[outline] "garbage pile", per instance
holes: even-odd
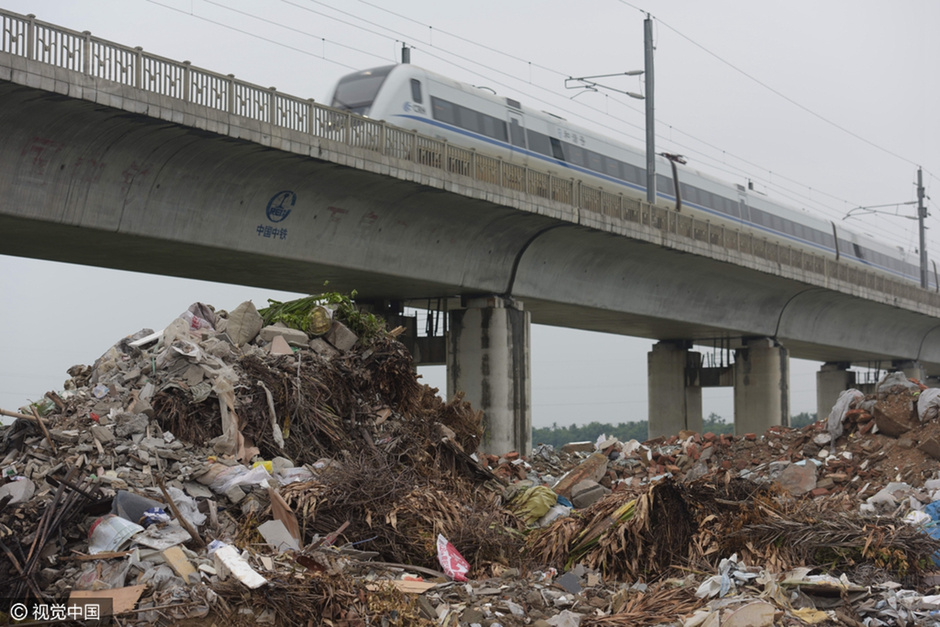
[[[585,626],[629,625],[940,625],[940,525],[940,425],[935,392],[897,375],[885,379],[872,396],[848,389],[827,419],[799,430],[780,427],[742,437],[686,432],[641,443],[604,438],[563,447],[537,446],[530,454],[481,451],[484,417],[459,396],[446,402],[420,381],[408,352],[381,320],[363,311],[346,295],[329,293],[258,309],[246,302],[228,313],[197,302],[162,331],[143,330],[119,341],[90,366],[72,367],[64,389],[10,415],[17,420],[0,432],[0,575],[12,601],[22,600],[34,620],[68,618],[82,623],[107,614],[123,625],[165,624]]]

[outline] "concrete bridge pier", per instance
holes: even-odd
[[[524,311],[521,302],[499,296],[467,299],[465,308],[449,311],[449,334],[447,356],[447,389],[448,399],[461,390],[472,406],[484,412],[485,432],[481,449],[487,453],[500,454],[512,451],[528,454],[531,448],[530,312]]]
[[[754,433],[761,434],[768,428],[775,425],[787,425],[789,421],[789,352],[770,338],[747,338],[742,347],[735,350],[734,377],[734,414],[735,434]]]
[[[919,362],[915,360],[899,360],[892,362],[892,370],[903,372],[906,377],[915,379],[925,384],[927,376],[925,371]]]
[[[701,431],[703,422],[702,415],[702,390],[697,374],[701,358],[700,353],[690,351],[690,342],[661,341],[656,343],[648,354],[648,400],[649,404],[648,433],[649,438],[676,434],[681,430]]]
[[[817,420],[827,418],[839,396],[845,390],[856,387],[856,373],[849,370],[850,362],[826,362],[816,374]]]

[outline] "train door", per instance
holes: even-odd
[[[747,192],[743,185],[737,185],[739,202],[739,212],[740,220],[743,224],[750,221],[750,219],[747,198]]]
[[[507,99],[507,118],[509,129],[509,141],[512,146],[510,161],[514,163],[519,163],[524,165],[527,161],[525,157],[526,142],[525,121],[519,103],[511,99]]]

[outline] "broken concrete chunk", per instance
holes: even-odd
[[[338,321],[334,321],[329,331],[322,337],[339,351],[345,351],[349,350],[355,345],[358,340],[358,336],[348,329],[345,325]]]
[[[341,353],[323,339],[318,337],[313,339],[309,343],[309,348],[319,355],[327,359],[333,358]]]
[[[889,396],[886,398],[878,401],[873,408],[872,415],[879,431],[892,437],[898,437],[916,426],[913,401],[911,399],[898,396]]]
[[[122,412],[117,415],[115,419],[114,435],[121,438],[126,438],[131,435],[145,433],[149,423],[149,419],[146,413],[141,413],[133,414]]]
[[[602,486],[593,480],[588,479],[580,482],[572,487],[570,500],[576,508],[581,509],[589,507],[598,501],[606,495],[610,493],[609,489]]]
[[[261,329],[259,336],[265,342],[272,342],[275,337],[280,336],[284,338],[288,344],[296,346],[308,346],[310,339],[304,331],[283,326],[271,325]]]
[[[293,351],[287,341],[283,336],[277,335],[273,339],[270,345],[269,350],[270,354],[275,355],[293,355]]]
[[[572,488],[577,484],[587,479],[598,481],[603,477],[607,470],[608,462],[608,458],[603,452],[595,452],[586,459],[578,466],[565,474],[553,488],[555,493],[570,499]]]
[[[802,465],[791,464],[784,469],[776,479],[777,483],[785,490],[794,496],[800,496],[809,492],[816,488],[816,463],[808,462]]]
[[[561,452],[569,454],[574,453],[593,453],[595,450],[595,446],[593,442],[589,441],[581,441],[577,442],[572,442],[564,444],[561,448]]]
[[[109,428],[99,425],[92,425],[90,430],[95,439],[102,444],[106,444],[115,441],[115,436]]]
[[[917,447],[921,451],[935,459],[940,460],[940,441],[935,437],[931,437],[922,441]]]

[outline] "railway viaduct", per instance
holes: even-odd
[[[798,250],[543,173],[514,166],[376,121],[343,114],[315,103],[16,14],[0,11],[6,32],[0,62],[0,253],[317,294],[328,279],[331,288],[357,291],[359,299],[394,317],[406,306],[421,308],[437,302],[447,311],[447,338],[416,338],[411,344],[419,361],[447,360],[449,395],[459,390],[486,416],[489,451],[531,448],[529,329],[531,322],[659,339],[649,355],[650,436],[701,428],[701,388],[708,385],[734,385],[736,432],[758,431],[789,420],[788,356],[827,362],[816,377],[819,414],[826,415],[839,392],[854,383],[850,364],[883,361],[921,378],[940,373],[940,295]],[[718,340],[735,352],[734,364],[724,369],[704,368],[694,346]]]

